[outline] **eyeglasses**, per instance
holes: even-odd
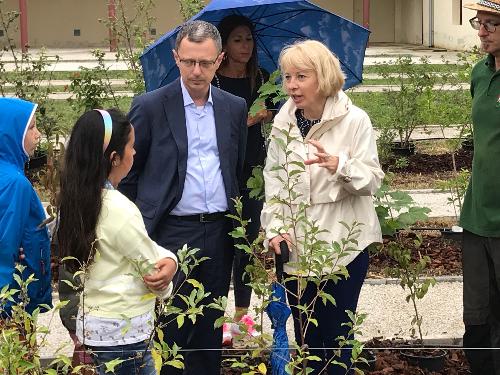
[[[201,69],[208,69],[212,67],[213,67],[217,60],[218,59],[212,60],[201,60],[187,59],[183,59],[179,58],[179,61],[184,67],[189,68],[194,68],[197,64],[199,65]]]
[[[484,27],[487,32],[492,33],[496,31],[496,27],[500,25],[500,23],[486,22],[482,22],[476,17],[473,18],[469,20],[469,21],[473,29],[478,30],[479,30],[481,25]]]

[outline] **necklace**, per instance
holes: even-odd
[[[215,73],[215,85],[220,89],[222,89],[219,77],[217,73]],[[261,82],[261,87],[264,83],[264,77],[262,72],[260,68],[257,71],[258,74]],[[241,78],[245,78],[247,77],[243,77]]]
[[[216,85],[220,90],[221,88],[221,86],[219,78],[217,72],[215,75],[216,82],[215,80]]]

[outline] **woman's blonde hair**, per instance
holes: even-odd
[[[327,97],[336,95],[339,90],[343,87],[345,80],[344,75],[340,67],[340,63],[338,59],[323,43],[313,40],[306,40],[297,42],[291,45],[285,46],[282,50],[279,57],[279,65],[282,72],[287,68],[294,67],[301,69],[311,69],[316,73],[318,82],[318,91]]]

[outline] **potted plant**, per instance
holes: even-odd
[[[397,190],[391,190],[390,183],[393,174],[387,173],[378,192],[375,195],[375,207],[380,224],[383,236],[387,238],[391,239],[402,230],[408,229],[418,221],[424,221],[428,218],[427,214],[430,212],[430,208],[417,206],[413,199],[408,193]]]
[[[416,259],[412,255],[412,250],[403,240],[403,231],[407,231],[418,221],[425,221],[430,210],[426,207],[418,207],[408,193],[400,191],[393,191],[390,187],[391,174],[387,174],[381,187],[375,196],[375,204],[383,235],[387,236],[385,242],[377,250],[383,252],[394,261],[395,265],[387,268],[387,274],[400,280],[400,286],[407,291],[406,302],[411,303],[414,311],[414,315],[411,324],[411,334],[413,338],[418,331],[419,349],[410,354],[403,352],[410,362],[435,371],[444,365],[444,357],[448,354],[440,349],[423,350],[423,338],[421,326],[423,318],[418,309],[417,301],[425,296],[429,288],[435,284],[435,278],[422,278],[425,271],[431,260],[429,256],[422,256],[418,250],[422,242],[422,236],[414,235],[413,245],[418,253]]]
[[[470,176],[470,171],[466,169],[463,169],[457,172],[455,170],[453,178],[441,182],[439,185],[442,190],[451,193],[447,203],[452,205],[454,209],[455,217],[457,221],[462,208],[463,199],[467,188]],[[443,228],[441,231],[442,236],[446,238],[461,242],[463,229],[459,225],[455,225],[450,228]]]
[[[419,64],[413,62],[411,56],[400,56],[395,60],[394,65],[378,65],[378,72],[388,83],[387,89],[385,89],[385,113],[380,119],[380,128],[383,135],[392,139],[397,139],[393,145],[392,150],[396,155],[403,156],[408,156],[414,153],[415,149],[415,145],[411,140],[411,136],[416,127],[424,123],[422,107],[425,100],[425,95],[432,90],[436,79],[434,75],[428,73],[428,68],[429,62],[427,58],[422,58]],[[395,69],[397,73],[393,72]]]
[[[418,309],[417,301],[424,298],[430,287],[435,285],[436,280],[432,277],[423,277],[425,270],[432,260],[427,256],[422,256],[419,251],[417,261],[412,260],[412,250],[403,244],[398,235],[395,240],[384,245],[384,249],[395,262],[394,266],[388,267],[387,271],[389,275],[398,279],[402,288],[408,291],[406,298],[406,302],[412,305],[414,314],[411,323],[411,336],[415,338],[415,333],[418,332],[417,341],[418,347],[410,348],[401,351],[401,354],[412,364],[431,371],[441,371],[444,365],[444,359],[447,354],[446,350],[438,348],[425,348],[423,340],[422,327],[423,318]],[[416,235],[414,242],[417,252],[422,242],[421,235]]]

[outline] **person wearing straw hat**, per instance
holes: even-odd
[[[463,299],[464,313],[463,318],[465,327],[464,342],[465,352],[473,374],[500,374],[500,192],[500,164],[490,162],[500,157],[500,0],[481,0],[476,3],[464,4],[465,8],[477,10],[476,16],[470,20],[471,26],[478,31],[481,48],[488,55],[474,66],[471,77],[472,119],[474,142],[474,152],[471,178],[466,193],[459,223],[463,228]],[[497,350],[487,350],[483,348],[494,348]]]

